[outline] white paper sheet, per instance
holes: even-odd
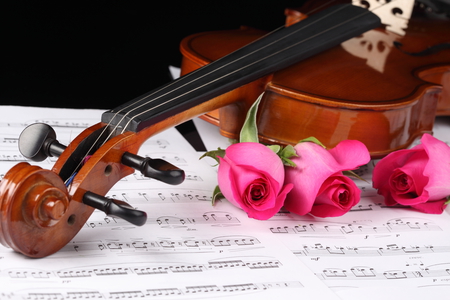
[[[243,212],[222,200],[212,207],[209,203],[213,189],[217,183],[216,172],[212,160],[198,160],[199,156],[176,130],[170,129],[152,138],[141,148],[140,155],[164,158],[186,170],[187,180],[178,187],[168,186],[135,174],[119,182],[107,196],[126,201],[148,213],[147,225],[136,227],[118,219],[105,216],[103,212],[95,211],[84,227],[70,243],[57,253],[44,259],[30,259],[0,246],[0,294],[2,299],[67,299],[102,298],[200,299],[220,297],[224,299],[272,299],[279,296],[288,299],[414,299],[447,299],[450,291],[450,217],[447,211],[440,215],[429,215],[406,209],[387,208],[370,184],[373,162],[359,171],[368,182],[356,181],[362,190],[362,202],[343,217],[323,219],[281,212],[268,221],[250,220]],[[0,107],[0,174],[4,174],[12,166],[23,159],[17,151],[17,138],[24,126],[37,121],[43,121],[55,126],[60,142],[67,145],[84,127],[100,119],[101,110],[69,110],[14,107]],[[196,118],[195,122],[209,150],[227,147],[228,140],[219,135],[216,127]],[[446,142],[450,141],[450,121],[446,118],[437,118],[434,135]],[[53,158],[40,163],[42,167],[49,168],[55,162]]]
[[[95,211],[82,229],[69,244],[53,255],[42,259],[30,259],[0,245],[0,299],[82,299],[103,298],[112,299],[133,298],[156,299],[248,299],[253,296],[262,299],[272,299],[277,296],[286,299],[338,299],[334,292],[326,287],[325,282],[310,269],[271,231],[272,221],[264,222],[248,219],[245,213],[223,200],[212,207],[210,203],[212,192],[217,183],[217,174],[212,161],[198,159],[202,153],[196,153],[176,130],[171,129],[151,138],[140,150],[140,154],[156,158],[163,158],[184,169],[188,178],[179,186],[168,186],[151,179],[144,178],[138,173],[131,175],[117,183],[107,196],[128,202],[148,214],[148,221],[143,227],[137,227],[122,220],[106,216],[101,211]],[[0,106],[0,174],[5,174],[14,164],[25,160],[17,150],[17,138],[24,126],[37,121],[53,125],[62,144],[68,144],[84,127],[100,120],[101,111],[30,108]],[[50,158],[39,164],[42,168],[50,168],[56,159]],[[197,120],[202,132],[217,130]],[[218,136],[218,146],[227,146],[227,140]],[[285,218],[281,215],[275,219],[284,222]]]

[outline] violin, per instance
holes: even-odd
[[[320,52],[332,50],[346,40],[381,26],[380,19],[373,13],[360,7],[349,5],[338,5],[323,10],[299,22],[256,39],[248,45],[248,38],[241,41],[242,47],[222,57],[213,57],[213,61],[163,86],[104,113],[99,123],[85,130],[67,146],[60,144],[52,128],[44,124],[33,124],[24,129],[19,139],[19,151],[30,160],[39,161],[51,156],[59,157],[51,170],[46,170],[28,163],[19,163],[7,172],[0,184],[0,243],[30,257],[43,257],[53,254],[67,244],[84,225],[94,209],[99,209],[109,215],[125,219],[136,226],[144,225],[147,217],[145,212],[134,209],[130,204],[103,196],[120,180],[138,170],[146,176],[171,184],[180,184],[184,179],[184,172],[164,160],[140,157],[137,153],[141,145],[151,136],[192,118],[223,107],[240,108],[243,94],[241,87],[266,85],[269,80],[278,80],[277,72],[287,68],[300,61],[307,61]],[[414,94],[424,99],[433,98],[423,96],[437,94],[438,86],[427,84],[420,87]],[[410,100],[410,104],[372,104],[381,108],[411,106],[420,100]],[[422,103],[423,110],[434,111],[436,102],[430,101],[428,107]],[[216,44],[211,42],[210,47],[217,48]],[[330,103],[335,100],[325,99]]]
[[[314,136],[330,149],[345,139],[358,140],[365,144],[373,158],[380,158],[395,150],[406,148],[424,133],[431,133],[436,115],[450,116],[450,22],[448,18],[437,18],[433,15],[426,15],[419,11],[410,20],[404,36],[381,27],[368,31],[333,48],[290,66],[252,83],[252,87],[244,87],[237,91],[240,100],[200,117],[219,127],[222,135],[237,140],[248,109],[259,94],[263,93],[257,123],[260,141],[269,144],[294,145],[305,137]],[[244,27],[238,30],[200,33],[185,38],[180,45],[183,56],[181,72],[186,74],[262,36],[265,32]],[[296,10],[286,10],[287,25],[307,17]],[[317,2],[310,1],[308,9],[313,9]]]

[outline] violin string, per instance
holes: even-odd
[[[278,30],[282,29],[286,27],[285,25],[282,25],[267,33],[253,41],[246,45],[249,45],[254,43],[269,35]],[[160,91],[169,88],[172,84],[173,86],[174,82],[169,83],[171,84],[166,85],[160,89],[155,91],[152,93],[138,100],[138,102],[139,102],[146,99],[151,96]],[[336,1],[338,0],[330,0],[325,3],[313,9],[306,13],[306,15],[307,15],[311,14],[327,5]],[[112,120],[121,112],[136,103],[133,103],[117,111],[112,118]],[[185,75],[185,77],[191,77],[200,69],[197,69]],[[217,62],[225,58],[226,57],[222,57],[218,59],[215,61]],[[299,21],[301,19],[296,17],[295,21]],[[110,120],[109,125],[111,122]]]
[[[172,82],[167,85],[164,86],[158,90],[156,90],[150,94],[138,100],[138,102],[140,102],[160,91],[171,87],[174,83],[175,82]],[[256,42],[269,35],[276,31],[286,27],[287,26],[283,25],[265,34],[257,39],[253,41],[248,44],[249,45]],[[309,12],[305,14],[308,15],[315,12],[315,11],[319,10],[325,6],[338,0],[330,0],[325,3],[309,11]],[[132,105],[136,103],[136,102],[133,103],[117,111],[112,118],[112,120],[121,112],[132,106]],[[199,69],[197,69],[185,75],[185,78],[190,77],[192,77],[195,73],[199,71]],[[217,62],[225,58],[226,57],[222,57],[218,59],[215,61]],[[295,20],[297,21],[300,19],[298,18]],[[156,99],[154,99],[150,101],[154,101]],[[111,120],[108,124],[108,126],[111,122]]]
[[[187,80],[187,82],[146,102],[142,103],[136,107],[126,112],[109,133],[104,140],[101,146],[112,137],[123,120],[131,113],[136,110],[169,94],[174,92],[183,87],[209,75],[212,73],[238,61],[275,43],[279,41],[278,40],[266,45],[262,48],[257,49],[224,65],[190,81],[189,78],[195,75],[201,69],[196,69],[196,70],[187,74],[183,78],[183,80]],[[79,162],[69,178],[65,182],[68,187],[71,179],[75,174],[87,157],[103,137],[108,129],[109,129],[114,120],[120,113],[134,105],[139,103],[159,92],[162,92],[178,82],[174,81],[158,89],[143,97],[137,101],[132,103],[127,106],[122,108],[116,112],[108,123],[87,151],[83,158]],[[251,42],[248,44],[252,44],[272,33],[285,27],[284,25],[283,25]],[[143,112],[146,113],[180,97],[178,96],[170,99],[170,100],[155,106]],[[323,17],[316,20],[308,25],[310,26],[333,14],[339,10],[336,10]],[[124,133],[126,129],[133,120],[135,118],[142,114],[142,113],[132,117],[124,127],[121,133]],[[215,62],[219,62],[227,57],[225,56],[215,61]],[[298,30],[290,34],[291,35],[298,31]],[[329,2],[333,2],[337,0],[332,0]],[[298,29],[301,30],[305,28],[305,27]],[[282,37],[285,38],[290,35]],[[200,87],[206,86],[204,84]],[[214,82],[213,80],[208,83]],[[343,7],[339,8],[343,10]]]
[[[121,123],[128,115],[137,109],[146,106],[162,97],[166,96],[171,93],[214,72],[238,61],[254,53],[262,50],[270,45],[279,41],[277,40],[232,61],[199,77],[195,78],[191,82],[188,78],[194,76],[200,69],[191,72],[183,76],[183,80],[188,80],[187,82],[157,97],[138,105],[138,106],[126,112],[104,140],[103,144],[110,139]],[[174,81],[156,90],[136,101],[121,109],[116,112],[86,153],[85,157],[80,161],[70,177],[78,170],[82,163],[102,137],[106,132],[114,120],[120,113],[134,105],[139,103],[159,92],[169,89],[172,86],[178,82]],[[198,87],[178,96],[171,98],[164,102],[154,106],[131,117],[120,133],[124,133],[131,122],[136,118],[172,101],[191,92],[208,85],[226,76],[230,75],[248,67],[268,57],[261,59],[227,74],[223,76]],[[375,10],[390,2],[386,2],[371,10],[358,15],[320,33],[315,35],[316,36],[356,19],[367,13]],[[339,10],[335,10],[324,16],[311,22],[307,27],[311,26],[325,18],[335,13],[344,7],[343,5]],[[279,53],[308,40],[313,37],[309,37],[275,53],[271,54],[269,57]],[[259,40],[272,33],[285,27],[286,26],[281,26],[252,42],[250,44],[254,43]],[[309,12],[310,13],[337,0],[330,0],[330,1],[315,9]],[[284,39],[297,32],[306,28],[305,26],[280,39]],[[218,62],[226,57],[226,56],[215,61]]]
[[[275,41],[262,48],[256,50],[244,56],[238,58],[234,60],[199,77],[197,77],[193,80],[189,81],[189,77],[195,76],[194,75],[201,70],[198,69],[185,75],[183,80],[188,80],[187,82],[174,88],[169,90],[169,91],[154,98],[149,101],[145,102],[126,112],[122,117],[115,125],[107,137],[105,138],[104,143],[109,140],[116,131],[124,119],[131,113],[136,110],[141,108],[141,107],[149,105],[149,103],[153,102],[178,90],[184,87],[189,84],[207,76],[216,71],[226,67],[259,51],[279,41]],[[117,111],[113,116],[99,137],[98,140],[102,137],[104,133],[114,120],[122,111],[126,110],[132,106],[137,104],[159,92],[161,92],[169,88],[177,82],[171,82],[170,84],[166,85],[159,89],[154,91],[150,94],[143,97],[137,101]],[[261,39],[270,34],[285,27],[286,26],[281,26],[251,42],[249,45],[256,42]],[[328,15],[314,21],[311,25],[335,13],[337,11],[333,11]],[[127,124],[123,129],[121,133],[123,133],[133,119],[141,114],[133,116]],[[225,58],[226,56],[214,61],[219,62]],[[332,0],[327,3],[333,2],[337,0]],[[156,108],[162,105],[158,105],[153,107]],[[298,30],[304,29],[304,27]],[[171,99],[177,99],[177,97]],[[89,151],[93,150],[91,148]],[[289,37],[285,36],[284,38]],[[294,32],[290,34],[294,34]]]
[[[193,80],[181,85],[176,88],[171,90],[167,93],[161,95],[153,99],[138,106],[124,114],[120,120],[116,124],[114,128],[109,135],[105,140],[106,141],[110,139],[121,123],[126,117],[131,112],[156,100],[193,82],[211,74],[219,69],[223,68],[247,56],[252,54],[260,49],[257,50],[247,55],[229,63],[206,74]],[[113,121],[122,111],[126,110],[131,107],[131,106],[141,102],[157,93],[169,88],[177,82],[174,81],[157,90],[156,90],[135,102],[117,111],[113,116],[107,125],[108,128]],[[286,27],[287,26],[283,25],[262,36],[248,44],[248,46],[271,34],[276,31]],[[311,14],[327,5],[328,5],[338,0],[330,0],[325,3],[308,12],[307,15]],[[201,69],[197,69],[189,73],[184,76],[184,79],[194,76]],[[219,62],[227,57],[225,56],[216,60],[215,62]],[[336,12],[332,11],[328,16]],[[322,19],[318,19],[314,23],[319,21]],[[122,132],[122,133],[126,130],[126,126]],[[267,47],[268,45],[264,46]]]
[[[267,33],[253,41],[246,45],[250,45],[277,31],[286,27],[286,25],[282,25]],[[313,9],[306,13],[306,15],[311,14],[332,3],[338,0],[330,0],[325,3]],[[168,88],[175,83],[173,81],[170,85],[165,86],[160,89],[155,91],[151,94],[138,100],[140,102],[155,94],[156,93]],[[199,69],[197,69],[185,75],[185,78],[194,76]],[[113,116],[112,120],[122,111],[128,108],[134,104],[136,104],[136,102],[120,110]],[[145,103],[145,105],[164,96],[168,94],[165,94],[153,99],[149,102]],[[238,58],[238,59],[227,64],[218,69],[220,69],[228,65],[237,61],[243,58]],[[199,77],[194,80],[197,80],[206,76],[210,74],[211,72]],[[192,82],[188,82],[182,85],[175,89],[176,90]],[[216,59],[216,62],[223,60],[226,56]],[[123,121],[124,117],[117,123],[119,124]],[[299,21],[300,17],[294,20]],[[250,55],[256,51],[246,55],[246,56]],[[113,131],[117,129],[117,125],[116,127]],[[212,71],[215,72],[217,69]],[[110,121],[108,125],[112,122]],[[109,136],[106,140],[108,140]]]
[[[358,18],[375,10],[387,4],[389,2],[386,2],[370,11],[368,10],[345,21],[316,34],[291,45],[259,60],[253,62],[240,68],[236,69],[229,73],[223,76],[192,89],[187,92],[177,96],[169,99],[164,102],[157,105],[153,106],[146,110],[140,112],[132,117],[123,128],[122,133],[125,132],[126,129],[133,120],[133,119],[149,112],[163,105],[165,105],[181,97],[191,93],[197,90],[235,73],[251,66],[265,59],[278,54],[300,44],[304,43],[313,38],[331,30],[339,27]],[[289,35],[281,37],[282,38],[271,43],[265,46],[266,47],[283,39],[289,36]],[[140,105],[139,108],[148,104],[153,101]],[[246,56],[265,48],[262,48],[254,51]],[[315,22],[310,24],[310,25],[315,23],[322,19],[322,18],[315,20]],[[234,63],[236,60],[229,63],[229,64]],[[329,15],[322,17],[324,18],[329,16]],[[338,10],[331,12],[334,13]],[[300,30],[305,27],[298,29]],[[293,31],[290,35],[294,33]],[[242,58],[241,56],[238,60]],[[138,108],[132,109],[134,110]]]
[[[181,88],[185,86],[201,79],[215,72],[239,61],[255,53],[263,50],[269,46],[280,41],[280,40],[288,38],[291,35],[297,33],[297,32],[315,24],[344,8],[345,7],[341,7],[337,10],[333,11],[326,15],[320,18],[315,20],[307,26],[297,29],[299,30],[294,31],[288,35],[283,36],[282,38],[274,41],[264,46],[238,58],[213,70],[203,75],[185,83],[173,90],[171,90],[166,93],[162,94],[155,98],[147,102],[143,103],[129,111],[128,111],[116,125],[114,129],[116,130],[119,125],[125,118],[128,114],[144,106],[146,106],[150,103],[163,97],[168,95]],[[133,116],[127,123],[123,128],[121,133],[125,132],[132,121],[137,117],[161,106],[168,103],[173,101],[178,98],[187,94],[187,92],[178,96],[171,98],[167,101],[159,104],[141,112]],[[200,88],[217,81],[217,80],[208,82],[207,84],[198,87],[189,91],[188,94]],[[265,35],[265,36],[270,34],[284,27],[282,26]],[[236,71],[228,74],[227,76],[236,72]],[[252,64],[245,66],[244,68],[252,65]],[[243,68],[237,69],[242,70]],[[258,39],[259,41],[262,37]]]
[[[140,102],[155,94],[156,93],[169,88],[175,83],[173,82],[172,82],[167,85],[164,86],[158,90],[156,90],[150,94],[138,100],[138,102]],[[323,4],[313,9],[306,13],[306,15],[309,15],[334,2],[338,0],[329,0]],[[287,26],[283,25],[265,34],[257,39],[253,41],[248,44],[249,45],[256,42],[269,35],[276,31],[286,27]],[[109,122],[108,125],[110,125],[116,116],[122,111],[127,109],[137,102],[135,102],[117,111]],[[191,77],[200,69],[197,69],[185,75],[185,78],[190,77]],[[222,57],[215,61],[217,62],[225,58],[226,57]],[[300,17],[294,20],[299,21]],[[117,123],[121,124],[120,123],[123,119]],[[154,99],[150,101],[153,101],[157,99]]]

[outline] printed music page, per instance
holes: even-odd
[[[31,259],[0,245],[0,299],[82,299],[103,298],[107,299],[126,298],[162,299],[248,299],[253,296],[262,299],[273,299],[278,296],[287,299],[339,299],[322,278],[316,275],[295,252],[296,246],[290,249],[278,235],[273,233],[273,224],[292,222],[292,218],[281,214],[273,221],[263,222],[249,219],[244,212],[223,200],[211,206],[211,194],[217,183],[217,173],[212,160],[198,158],[204,153],[196,152],[184,138],[174,129],[169,129],[149,139],[140,150],[140,155],[164,159],[186,171],[186,181],[178,186],[171,186],[144,177],[139,173],[132,174],[117,183],[107,196],[127,202],[134,207],[147,212],[148,220],[144,226],[138,227],[116,218],[107,216],[102,211],[95,211],[85,225],[72,241],[55,254],[41,259]],[[26,160],[17,150],[18,137],[25,126],[37,122],[44,122],[54,127],[60,143],[67,145],[85,128],[98,122],[103,111],[2,106],[0,112],[0,174],[4,174],[16,164]],[[218,134],[218,129],[197,119],[197,125],[208,146],[226,148],[229,142]],[[51,168],[56,159],[52,157],[37,165],[47,169]]]
[[[212,159],[198,159],[203,153],[196,152],[174,128],[149,139],[140,150],[140,155],[166,159],[186,171],[186,181],[178,186],[169,186],[135,173],[118,182],[108,195],[147,212],[148,220],[144,226],[137,227],[119,219],[106,216],[103,212],[95,211],[82,229],[69,244],[53,255],[42,259],[31,259],[0,245],[0,299],[66,299],[103,298],[188,299],[208,299],[218,297],[222,299],[272,299],[279,296],[288,299],[446,299],[450,290],[450,219],[448,209],[441,215],[424,214],[405,208],[388,208],[372,187],[371,176],[375,160],[356,171],[367,181],[354,180],[363,192],[361,202],[344,216],[333,218],[317,218],[310,216],[300,216],[283,211],[266,221],[250,220],[244,212],[222,199],[211,206],[211,194],[217,183],[217,172]],[[46,122],[54,127],[62,144],[67,144],[82,130],[100,119],[101,111],[28,108],[20,107],[1,107],[0,130],[0,174],[4,174],[17,163],[25,160],[17,150],[17,138],[26,125],[36,122]],[[228,147],[228,140],[220,136],[217,128],[199,119],[194,119],[196,126],[208,150]],[[437,117],[433,135],[445,142],[450,143],[450,119]],[[55,157],[38,164],[47,169],[53,165]]]

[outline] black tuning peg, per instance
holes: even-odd
[[[36,161],[41,161],[45,160],[48,156],[60,156],[67,147],[59,143],[56,139],[56,133],[52,127],[44,123],[35,123],[26,127],[21,134],[19,138],[19,150],[23,156],[31,160]]]
[[[153,178],[158,180],[169,184],[176,185],[181,183],[185,180],[185,175],[184,171],[180,169],[166,161],[161,159],[152,159],[148,157],[144,158],[134,154],[127,152],[125,152],[122,157],[121,162],[125,165],[133,168],[140,171],[145,177]]]
[[[126,202],[114,199],[107,198],[97,194],[90,192],[86,192],[83,196],[83,203],[90,206],[105,212],[108,216],[112,216],[120,218],[125,220],[137,226],[141,226],[145,224],[147,219],[147,215],[145,212],[135,209]]]

